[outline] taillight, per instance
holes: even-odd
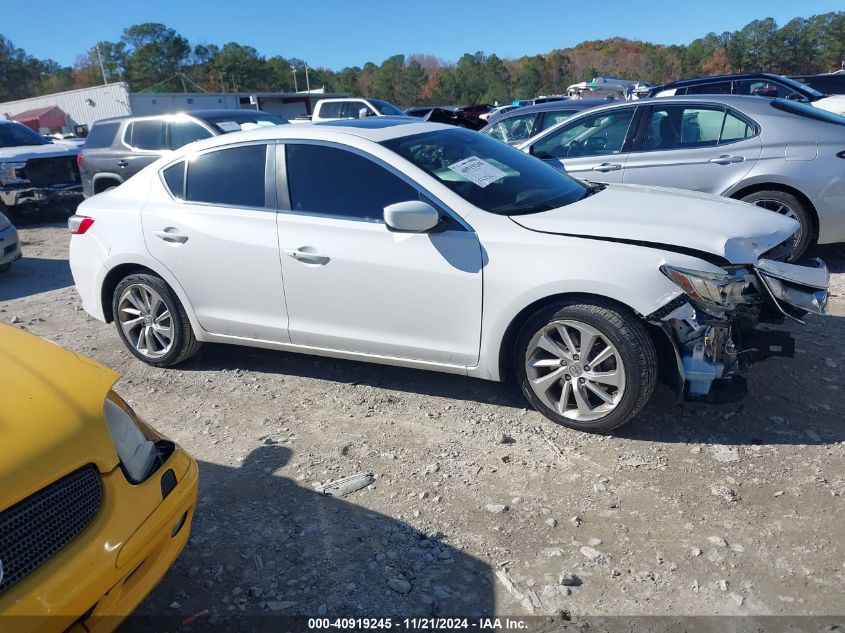
[[[94,218],[88,217],[87,216],[73,215],[68,219],[68,227],[72,235],[80,235],[85,233],[94,223]]]
[[[79,152],[76,157],[76,162],[78,170],[80,168],[83,157],[83,156],[82,152]]]

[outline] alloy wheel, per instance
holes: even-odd
[[[790,255],[794,253],[798,246],[801,242],[803,237],[804,228],[799,216],[793,208],[789,205],[780,200],[766,198],[762,198],[757,200],[753,201],[754,205],[770,211],[784,215],[799,222],[799,229],[794,235],[792,239],[792,249]]]
[[[169,309],[160,295],[149,286],[142,284],[132,284],[122,292],[118,301],[117,317],[123,333],[130,344],[142,355],[149,358],[160,358],[169,352],[174,343],[173,324]]]
[[[525,365],[528,382],[532,390],[545,405],[562,416],[577,421],[595,421],[611,413],[621,401],[625,388],[625,371],[619,352],[606,336],[595,328],[577,320],[555,320],[537,332],[532,338],[527,349]]]

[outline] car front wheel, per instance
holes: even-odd
[[[653,344],[643,325],[633,315],[611,304],[596,299],[596,303],[560,303],[543,308],[526,322],[516,340],[514,357],[516,374],[525,396],[537,410],[554,422],[581,431],[607,432],[629,421],[646,404],[654,389],[657,372],[657,361]]]
[[[794,238],[791,252],[787,257],[788,261],[794,262],[800,259],[813,244],[813,224],[812,213],[802,201],[792,194],[777,190],[766,190],[752,193],[743,197],[741,200],[770,211],[775,212],[795,220],[799,222],[800,227]]]
[[[115,288],[112,305],[114,321],[120,337],[126,346],[136,357],[153,366],[168,367],[182,362],[195,354],[201,344],[196,340],[181,302],[164,280],[153,274],[133,274],[123,279]]]

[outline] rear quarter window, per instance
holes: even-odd
[[[120,122],[95,124],[85,141],[84,146],[85,149],[97,149],[110,147],[120,126]]]

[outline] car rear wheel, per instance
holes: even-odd
[[[632,315],[612,304],[597,301],[593,303],[559,303],[542,309],[527,321],[517,338],[515,346],[515,371],[524,394],[534,407],[553,422],[581,431],[606,432],[625,424],[644,406],[654,390],[657,372],[657,361],[653,344],[643,325]]]
[[[800,227],[795,236],[795,240],[788,261],[793,262],[799,260],[813,243],[813,226],[812,213],[805,203],[792,194],[776,190],[765,190],[752,193],[743,197],[742,200],[764,209],[784,215],[799,222]]]
[[[126,346],[136,357],[153,366],[168,367],[182,362],[195,354],[201,345],[195,338],[183,306],[170,287],[160,277],[150,274],[134,274],[123,279],[114,290],[112,305],[114,321],[120,337]]]

